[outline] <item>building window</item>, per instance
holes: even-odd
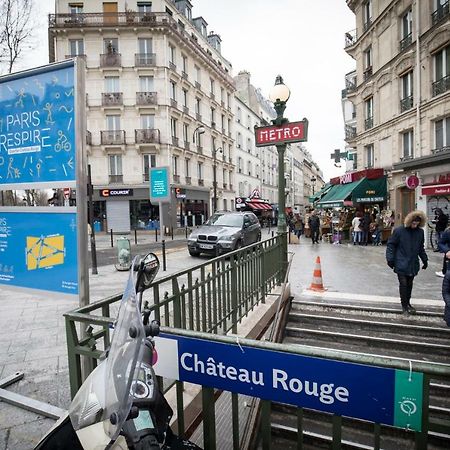
[[[147,114],[143,114],[140,116],[141,122],[141,128],[144,129],[154,129],[154,115]]]
[[[247,150],[250,155],[252,152],[251,139],[249,138],[247,138]]]
[[[203,179],[203,163],[199,162],[197,164],[197,178],[199,179]]]
[[[367,0],[363,5],[363,30],[366,31],[370,26],[372,22],[372,2],[371,0]]]
[[[173,175],[178,175],[178,156],[172,156],[172,171]]]
[[[242,158],[240,157],[238,157],[238,172],[241,173],[242,173]]]
[[[190,159],[186,158],[185,161],[185,177],[190,177]]]
[[[70,56],[84,55],[84,43],[83,39],[76,39],[74,40],[69,40],[69,52]]]
[[[120,92],[119,83],[119,77],[105,77],[105,92],[110,93],[115,93]]]
[[[183,55],[182,56],[182,69],[187,75],[188,69],[188,60],[187,56]]]
[[[188,91],[185,89],[183,89],[183,105],[184,107],[188,107]]]
[[[120,115],[107,115],[106,118],[106,122],[107,130],[110,131],[116,131],[120,130]]]
[[[138,13],[147,13],[151,12],[152,8],[152,3],[150,2],[139,2],[137,3]]]
[[[237,110],[237,119],[238,123],[241,123],[242,117],[242,112],[240,107],[238,107]]]
[[[165,9],[166,13],[173,17],[173,13],[171,9],[167,7]]]
[[[409,131],[402,133],[402,134],[403,156],[402,156],[401,160],[407,160],[413,158],[413,130],[409,130]]]
[[[413,105],[413,71],[411,71],[401,77],[401,81],[402,97],[400,103],[400,108],[401,112],[411,109]]]
[[[201,82],[201,69],[197,66],[195,66],[196,80],[196,81],[199,85]]]
[[[434,55],[434,81],[432,86],[433,96],[438,95],[450,89],[450,45],[448,45]]]
[[[368,79],[372,74],[372,49],[370,45],[364,52],[363,55],[364,61],[363,59],[364,66],[364,70],[363,74],[364,80]]]
[[[186,18],[189,20],[193,19],[192,18],[192,12],[190,8],[186,5],[184,13]]]
[[[113,54],[118,53],[119,49],[118,48],[118,38],[105,38],[104,41],[104,53],[109,54]]]
[[[69,3],[69,13],[72,14],[79,14],[83,13],[83,3]]]
[[[139,86],[140,92],[153,92],[154,90],[154,78],[151,76],[143,76],[139,77]]]
[[[373,168],[374,166],[374,148],[373,144],[371,144],[364,147],[365,151],[365,162],[366,168]]]
[[[122,177],[123,173],[122,172],[122,156],[119,154],[112,154],[114,155],[109,155],[109,174],[111,178],[111,181],[116,180],[114,181],[119,181],[119,178],[112,178],[115,177]]]
[[[401,51],[405,49],[407,47],[412,43],[412,11],[410,8],[402,17],[401,35],[400,48]]]
[[[238,132],[237,135],[237,146],[238,148],[242,148],[242,136],[240,132]]]
[[[252,165],[251,161],[248,161],[247,165],[247,169],[248,175],[250,175],[251,177],[252,173]]]
[[[435,122],[435,151],[433,152],[439,151],[446,147],[450,147],[450,117],[446,117],[446,118],[439,120]]]
[[[215,83],[214,79],[210,78],[210,90],[211,94],[213,94],[214,96],[215,90]]]
[[[196,114],[200,115],[201,113],[201,100],[200,98],[196,98],[195,109]]]
[[[177,119],[173,118],[172,117],[170,122],[171,126],[171,133],[172,137],[176,138],[177,136]]]
[[[371,97],[365,101],[365,130],[369,129],[373,127],[373,97]]]
[[[170,96],[171,100],[177,101],[176,100],[176,83],[174,81],[170,80]]]
[[[435,9],[433,13],[432,14],[432,25],[434,25],[441,21],[441,20],[449,15],[449,1],[447,0],[434,0],[434,5]]]
[[[183,139],[185,143],[188,143],[189,141],[189,124],[185,123],[183,123]]]
[[[215,121],[215,109],[213,108],[211,108],[211,125],[214,129],[216,124]]]
[[[176,50],[174,46],[170,44],[169,45],[169,64],[173,66],[176,66]]]
[[[229,210],[227,208],[227,199],[223,199],[224,211],[225,211]]]
[[[152,39],[147,38],[143,39],[139,38],[141,39],[138,39],[138,48],[139,54],[143,55],[147,55],[152,54],[153,50]]]
[[[144,154],[143,157],[143,169],[144,181],[149,181],[149,178],[150,168],[155,167],[156,167],[156,155],[154,154]]]

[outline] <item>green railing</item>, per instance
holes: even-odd
[[[154,319],[159,320],[162,326],[178,328],[215,334],[225,334],[230,331],[237,332],[237,326],[248,313],[260,303],[264,303],[269,293],[283,280],[287,265],[286,243],[287,237],[283,234],[252,245],[168,276],[156,279],[149,290],[144,292],[143,302],[148,301]],[[98,359],[110,343],[110,330],[115,320],[122,294],[117,294],[65,314],[71,392],[72,398],[78,390],[86,376],[96,367]],[[85,358],[82,371],[81,356]]]

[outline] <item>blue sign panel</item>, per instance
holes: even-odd
[[[169,167],[156,167],[150,169],[150,200],[156,202],[166,202],[170,201]]]
[[[54,213],[32,212],[28,213],[0,211],[0,284],[70,294],[78,294],[77,238],[76,213]]]
[[[156,345],[160,358],[155,368],[157,374],[192,383],[269,400],[350,417],[358,418],[389,425],[408,424],[409,428],[421,429],[422,374],[407,372],[404,378],[405,372],[393,369],[362,365],[243,346],[226,344],[204,340],[165,334],[157,340]],[[408,408],[400,408],[404,401],[408,401]],[[157,372],[159,363],[162,367],[161,373]],[[170,373],[170,365],[176,369]],[[168,367],[166,357],[171,360]]]
[[[75,181],[75,128],[74,63],[66,63],[61,67],[47,67],[41,71],[36,71],[0,78],[0,185],[59,182]]]

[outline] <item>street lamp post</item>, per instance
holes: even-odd
[[[284,156],[286,149],[286,144],[277,144],[276,146],[278,154],[278,209],[279,207],[278,216],[278,225],[277,229],[279,234],[286,232],[285,200],[285,190],[284,167]],[[275,84],[269,96],[270,100],[274,103],[274,107],[278,117],[272,121],[274,125],[280,126],[288,122],[288,119],[283,116],[283,114],[286,108],[286,103],[290,96],[290,90],[283,82],[282,78],[279,74],[276,78]]]
[[[315,190],[315,183],[317,180],[315,176],[313,175],[310,179],[310,180],[312,184],[312,193],[314,196]]]
[[[213,139],[213,146],[212,150],[213,158],[213,205],[213,211],[214,213],[217,209],[217,152],[218,152],[222,153],[223,149],[221,147],[217,148],[215,148],[215,139]]]

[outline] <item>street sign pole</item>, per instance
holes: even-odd
[[[286,144],[276,146],[278,154],[278,193],[279,191],[278,200],[278,224],[277,229],[280,234],[286,232],[286,227],[285,202],[286,197],[285,194],[285,189],[284,166],[284,157],[286,149]]]
[[[159,202],[159,212],[160,216],[159,220],[160,226],[160,232],[161,240],[165,239],[164,238],[165,233],[164,226],[164,218],[163,207],[163,203],[161,202]]]

